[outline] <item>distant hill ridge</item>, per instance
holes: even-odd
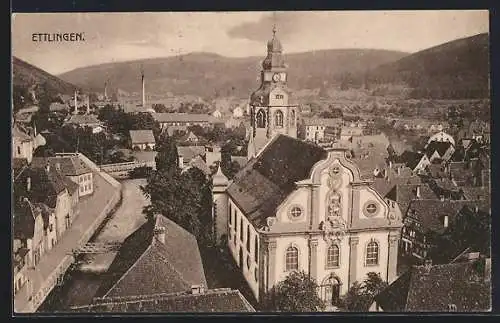
[[[200,52],[172,57],[147,59],[124,62],[103,64],[81,68],[61,74],[60,78],[93,91],[102,91],[104,86],[104,80],[108,78],[110,88],[115,90],[119,88],[129,92],[139,92],[141,88],[140,83],[140,71],[143,67],[146,77],[146,87],[148,92],[158,94],[169,92],[180,95],[189,94],[205,97],[233,95],[246,98],[258,85],[257,79],[261,68],[261,63],[266,54],[264,45],[262,56],[256,56],[240,58],[232,58],[210,53]],[[360,72],[372,67],[400,59],[409,54],[396,51],[364,49],[332,49],[298,53],[285,54],[285,60],[289,67],[289,86],[296,89],[312,89],[338,83],[342,74],[346,72]]]

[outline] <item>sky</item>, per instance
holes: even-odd
[[[351,48],[366,48],[396,50],[412,53],[456,39],[470,36],[489,31],[489,12],[484,10],[440,10],[420,11],[331,11],[245,12],[178,12],[148,13],[15,13],[12,18],[12,54],[55,75],[77,68],[105,63],[171,56],[193,52],[210,52],[230,57],[266,56],[266,41],[272,37],[272,25],[276,24],[277,36],[282,42],[285,53],[301,52],[324,49]],[[83,33],[85,41],[81,42],[32,42],[32,33]]]

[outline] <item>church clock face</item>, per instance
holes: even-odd
[[[278,82],[280,79],[280,75],[276,73],[277,74],[272,75],[274,76],[272,77],[274,82]]]

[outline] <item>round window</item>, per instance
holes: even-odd
[[[378,207],[376,203],[372,201],[370,201],[365,204],[364,211],[365,216],[370,217],[375,216],[378,212]]]
[[[295,219],[300,217],[302,214],[302,209],[300,207],[296,206],[295,206],[290,210],[290,214],[291,218]]]

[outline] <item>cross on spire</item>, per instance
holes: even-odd
[[[276,27],[276,14],[277,13],[273,12],[273,27],[272,31],[273,33],[273,37],[274,39],[277,30]]]

